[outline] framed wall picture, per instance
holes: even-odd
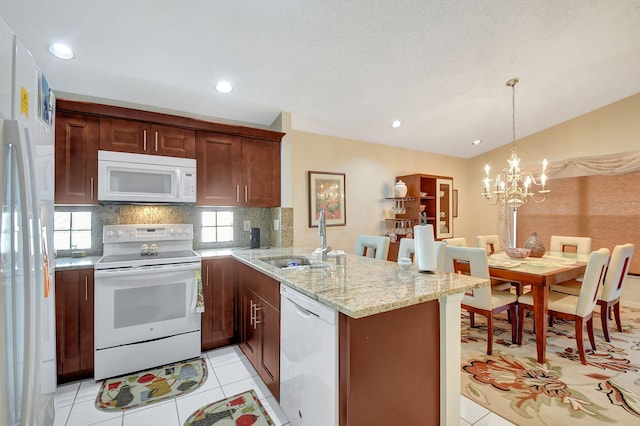
[[[313,171],[308,171],[309,193],[309,227],[317,227],[320,210],[324,208],[327,226],[346,226],[346,220],[345,173],[337,173]]]

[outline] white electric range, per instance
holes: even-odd
[[[104,256],[95,264],[94,317],[94,379],[98,380],[199,356],[201,345],[201,315],[195,307],[199,289],[201,262],[200,256],[192,250],[193,242],[193,224],[142,224],[138,225],[110,225],[103,228]]]

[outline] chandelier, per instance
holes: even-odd
[[[506,86],[512,87],[512,124],[513,138],[512,143],[511,156],[507,161],[509,166],[508,170],[504,170],[498,173],[493,184],[489,174],[491,168],[487,163],[484,168],[485,175],[483,180],[484,186],[484,191],[482,194],[488,204],[493,205],[504,204],[515,209],[525,204],[530,200],[537,202],[543,202],[545,199],[545,194],[551,191],[545,188],[547,178],[546,174],[547,160],[543,160],[541,173],[538,181],[531,173],[520,170],[520,162],[515,145],[515,85],[519,82],[518,78],[514,78],[507,81]],[[534,185],[542,188],[535,193],[532,189]]]

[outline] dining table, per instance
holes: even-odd
[[[530,285],[533,297],[535,331],[538,363],[542,364],[545,360],[547,331],[549,290],[552,285],[569,280],[575,279],[584,275],[589,254],[584,254],[560,252],[547,252],[542,257],[536,258],[528,257],[520,259],[509,258],[504,252],[496,252],[488,256],[489,272],[491,277],[506,281],[519,283],[523,286]]]

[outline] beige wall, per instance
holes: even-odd
[[[369,234],[382,235],[385,230],[384,211],[391,208],[391,203],[383,199],[392,195],[392,189],[396,176],[405,174],[424,173],[450,176],[454,177],[454,186],[461,194],[468,193],[466,186],[468,161],[451,157],[430,154],[387,146],[296,131],[292,131],[288,141],[291,145],[292,168],[291,172],[292,180],[283,184],[292,186],[292,205],[294,209],[294,245],[317,247],[320,241],[317,235],[317,228],[308,228],[308,190],[307,171],[341,172],[346,174],[346,194],[347,226],[328,227],[328,242],[332,248],[353,252],[357,234]],[[454,221],[454,233],[463,232],[468,226],[468,215],[462,215]],[[461,200],[458,205],[463,208],[465,202]]]
[[[532,168],[539,167],[543,159],[547,158],[550,163],[578,157],[621,153],[640,149],[640,93],[628,98],[516,141],[516,147],[521,158],[523,168]],[[506,160],[510,154],[511,144],[482,155],[468,161],[470,182],[468,184],[476,194],[482,190],[481,178],[483,165],[489,161],[493,171],[506,165]],[[475,217],[469,228],[470,235],[486,233],[498,234],[498,207],[492,207],[477,201],[474,205]],[[553,191],[553,179],[548,186]],[[519,119],[526,120],[526,116]]]
[[[380,145],[297,131],[288,128],[286,139],[287,161],[283,161],[283,174],[289,177],[283,181],[283,194],[292,194],[283,201],[283,207],[294,207],[294,244],[316,247],[319,243],[316,228],[308,228],[308,206],[307,171],[311,170],[346,173],[347,201],[347,226],[329,228],[329,241],[333,248],[352,251],[356,236],[361,233],[379,234],[384,232],[384,210],[391,207],[383,198],[390,195],[395,176],[416,173],[423,173],[453,176],[455,188],[459,190],[459,216],[454,223],[454,236],[465,237],[470,245],[475,245],[475,235],[499,233],[498,208],[487,205],[480,197],[482,172],[485,163],[489,162],[495,170],[506,163],[511,146],[505,146],[472,159],[466,160]],[[609,154],[637,150],[640,145],[640,93],[623,100],[517,141],[516,145],[524,167],[538,166],[545,157],[551,162],[582,156]]]

